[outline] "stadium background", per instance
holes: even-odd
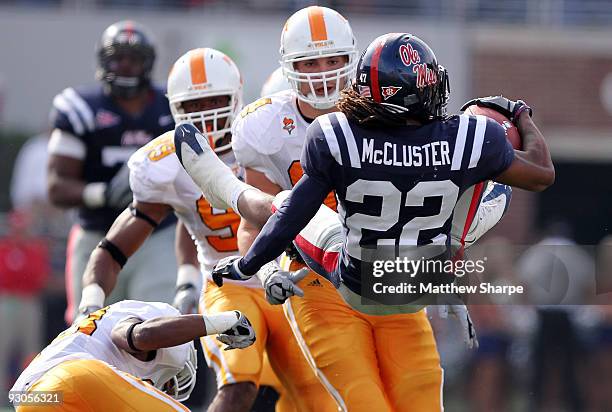
[[[601,274],[611,274],[609,230],[612,218],[612,96],[612,0],[512,0],[501,2],[482,0],[421,0],[403,1],[344,0],[317,3],[335,8],[349,19],[361,49],[380,34],[395,31],[413,32],[428,42],[450,72],[452,95],[448,111],[456,111],[467,98],[502,93],[511,98],[522,98],[535,108],[535,119],[549,142],[557,172],[556,184],[540,195],[515,190],[510,210],[499,226],[483,240],[505,273],[519,270],[511,248],[537,242],[549,223],[563,221],[571,230],[571,235]],[[312,3],[303,1],[257,0],[224,1],[204,0],[112,0],[16,1],[0,1],[0,141],[4,161],[0,162],[0,235],[8,233],[7,213],[12,207],[9,192],[11,173],[16,154],[27,137],[48,130],[47,117],[53,96],[65,87],[92,82],[95,66],[94,46],[105,26],[128,17],[147,25],[156,37],[158,54],[154,77],[162,85],[173,61],[189,48],[206,46],[218,48],[232,57],[242,72],[245,84],[245,104],[255,98],[267,76],[277,67],[280,29],[291,12]],[[487,410],[485,404],[500,410],[527,410],[534,400],[534,367],[532,344],[539,331],[535,309],[526,306],[513,311],[502,307],[474,309],[479,334],[496,336],[477,353],[470,353],[457,343],[455,329],[432,315],[446,372],[445,396],[448,410]],[[611,311],[606,307],[585,307],[574,308],[577,363],[571,372],[582,410],[612,410],[609,388],[612,384],[612,344],[610,337]],[[61,316],[63,301],[63,268],[68,218],[34,222],[35,231],[49,241],[53,272],[41,294],[44,302],[43,324],[45,342],[63,327]],[[571,402],[563,399],[565,371],[556,371],[557,382],[549,383],[562,408],[572,411]],[[0,333],[11,333],[11,324],[2,324]]]

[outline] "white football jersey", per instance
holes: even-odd
[[[103,361],[114,367],[144,380],[149,379],[156,385],[165,382],[182,370],[188,359],[191,343],[157,350],[156,357],[149,362],[139,360],[127,352],[117,347],[111,340],[111,333],[116,324],[126,319],[135,317],[144,320],[165,316],[175,316],[180,315],[179,311],[166,303],[127,300],[116,303],[94,312],[80,322],[74,324],[56,337],[29,365],[21,374],[11,391],[25,391],[50,369],[65,361],[80,359],[95,359]]]
[[[299,180],[303,174],[300,162],[301,153],[306,137],[306,130],[310,123],[302,117],[297,106],[297,96],[293,90],[284,90],[270,96],[264,97],[246,106],[235,120],[232,127],[232,147],[239,165],[244,168],[249,168],[262,173],[271,181],[280,186],[282,190],[290,190]],[[323,203],[335,210],[336,206],[335,194],[331,193]]]
[[[297,107],[296,96],[292,90],[286,90],[260,99],[246,106],[234,122],[232,128],[232,146],[237,160],[240,166],[253,169],[265,174],[268,179],[285,190],[291,189],[303,173],[299,162],[306,135],[306,130],[309,125],[302,117]]]
[[[170,205],[177,216],[185,225],[197,244],[199,260],[203,274],[210,279],[210,271],[221,258],[238,254],[237,235],[240,218],[232,209],[224,210],[213,208],[203,196],[200,190],[181,165],[175,153],[173,130],[158,137],[132,155],[128,162],[130,170],[130,184],[135,201]],[[230,152],[219,157],[239,174],[234,155]],[[261,288],[260,282],[255,277],[247,281],[232,281],[244,286]]]

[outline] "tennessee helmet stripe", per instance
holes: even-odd
[[[201,48],[194,51],[190,54],[190,72],[191,76],[192,84],[200,84],[207,83],[207,80],[205,64],[205,56],[206,48]]]
[[[327,40],[327,32],[324,18],[323,9],[317,6],[311,6],[308,11],[308,17],[311,34],[311,41],[323,41]]]

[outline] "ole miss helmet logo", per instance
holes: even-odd
[[[385,101],[397,94],[398,92],[402,87],[390,86],[386,87],[382,87],[381,90],[381,94]]]

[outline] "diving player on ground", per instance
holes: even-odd
[[[208,316],[196,315],[182,315],[174,308],[164,303],[127,300],[119,302],[101,309],[78,321],[62,333],[36,357],[21,374],[11,391],[58,393],[61,398],[58,404],[15,405],[18,411],[35,411],[58,410],[79,412],[84,411],[113,411],[132,410],[167,411],[188,409],[178,402],[188,399],[195,385],[197,361],[192,341],[200,336],[215,335],[232,349],[249,347],[255,340],[254,331],[248,319],[237,310]]]

